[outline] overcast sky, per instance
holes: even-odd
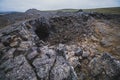
[[[120,7],[120,0],[0,0],[0,11],[26,11],[27,9],[34,8],[41,10],[50,10],[63,9],[70,8],[79,9],[90,8],[94,8],[109,7]]]

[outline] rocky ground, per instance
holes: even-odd
[[[24,13],[30,16],[28,19],[22,19],[18,21],[13,18],[14,22],[14,25],[11,20],[8,24],[3,24],[5,25],[9,25],[0,30],[0,80],[120,80],[120,25],[120,15],[115,15],[95,13],[75,12],[41,12],[37,10],[28,10],[28,11]]]

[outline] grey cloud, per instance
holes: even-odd
[[[93,8],[108,7],[112,7],[119,6],[119,0],[0,0],[0,11],[24,11],[30,8],[35,8],[41,10],[52,10],[56,9],[71,8],[79,8],[77,9],[84,8]]]

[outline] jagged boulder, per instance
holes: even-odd
[[[120,78],[120,61],[119,61],[114,58],[109,54],[108,53],[104,53],[102,56],[95,58],[90,62],[89,67],[91,71],[91,76],[93,76],[93,80],[95,79],[100,80],[119,80]]]

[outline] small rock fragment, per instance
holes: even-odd
[[[81,56],[83,53],[82,49],[80,48],[78,48],[75,52],[75,56]]]
[[[82,56],[83,58],[87,58],[89,56],[89,52],[87,51],[88,52],[83,52]]]

